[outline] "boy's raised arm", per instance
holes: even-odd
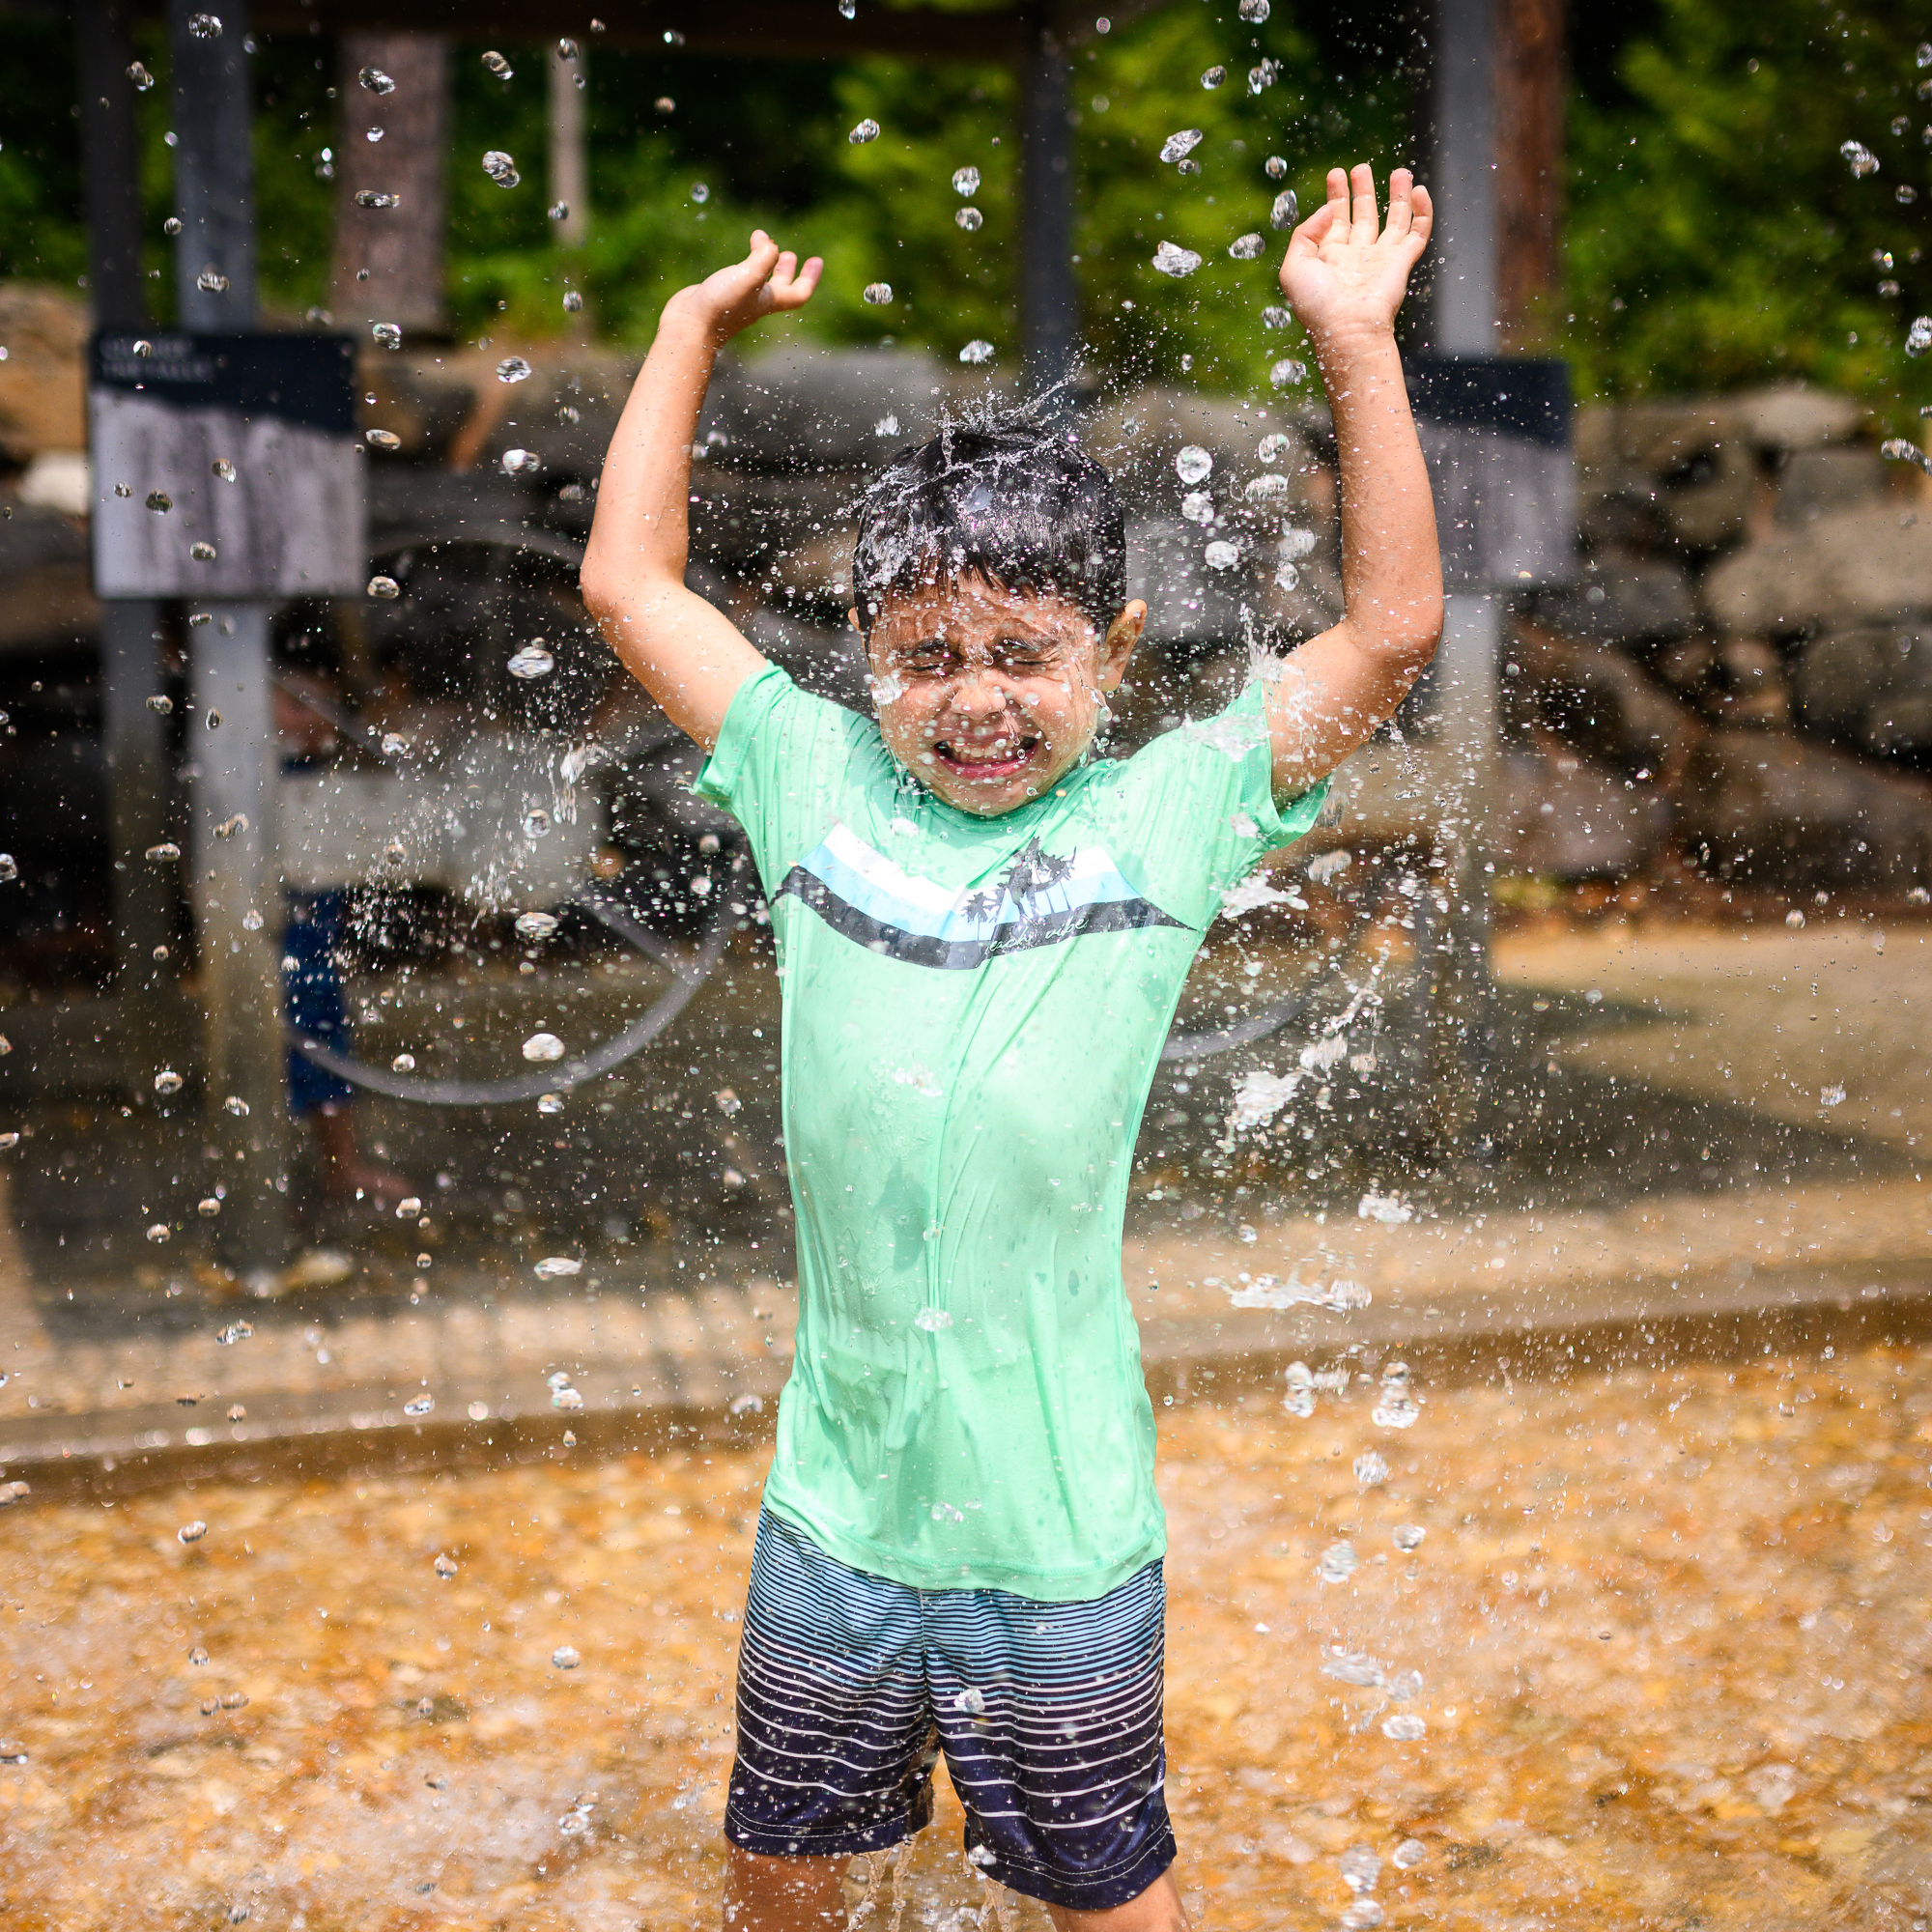
[[[801,308],[817,285],[823,264],[815,257],[803,265],[758,230],[746,259],[672,295],[663,312],[658,332],[621,418],[602,470],[594,522],[579,581],[587,609],[615,653],[674,722],[707,751],[714,747],[731,698],[765,661],[722,612],[685,587],[691,444],[716,356],[727,341],[765,314]]]
[[[1327,203],[1295,230],[1282,267],[1280,283],[1310,337],[1330,402],[1338,448],[1345,612],[1340,622],[1289,656],[1269,707],[1276,795],[1295,796],[1325,776],[1394,712],[1435,652],[1444,616],[1440,563],[1430,484],[1410,413],[1393,326],[1411,270],[1425,248],[1433,218],[1430,197],[1404,169],[1393,172],[1386,224],[1378,227],[1374,172],[1362,164],[1350,175],[1330,170]]]

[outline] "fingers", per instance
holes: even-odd
[[[1391,174],[1389,180],[1389,199],[1384,236],[1389,239],[1401,238],[1408,232],[1412,213],[1410,198],[1412,180],[1410,170],[1397,167]]]
[[[1433,200],[1426,186],[1417,185],[1413,188],[1411,197],[1412,214],[1409,235],[1418,254],[1426,246],[1433,230]]]
[[[1326,179],[1327,201],[1324,210],[1331,215],[1331,223],[1347,224],[1350,218],[1349,175],[1340,167],[1329,169]]]
[[[767,287],[773,308],[788,311],[801,307],[810,298],[822,274],[823,265],[821,258],[811,257],[799,270],[794,253],[786,251]]]
[[[1374,242],[1378,226],[1375,180],[1372,167],[1366,163],[1359,163],[1351,171],[1350,179],[1353,190],[1352,222],[1355,242]]]

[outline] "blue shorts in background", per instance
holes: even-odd
[[[345,1054],[354,1049],[346,1000],[333,954],[341,938],[348,908],[348,893],[337,890],[315,893],[289,893],[289,923],[283,934],[283,974],[287,1017],[296,1030],[322,1045]],[[324,1105],[350,1102],[356,1094],[353,1086],[290,1047],[286,1053],[290,1109],[299,1117]]]
[[[1162,1726],[1164,1577],[1157,1561],[1092,1602],[1041,1603],[991,1589],[923,1590],[846,1568],[768,1509],[759,1524],[745,1619],[737,1689],[737,1749],[725,1817],[726,1837],[746,1850],[781,1857],[870,1853],[896,1844],[930,1821],[932,1768],[941,1749],[967,1814],[967,1854],[990,1880],[1052,1904],[1093,1910],[1130,1902],[1151,1886],[1177,1856],[1165,1804]]]

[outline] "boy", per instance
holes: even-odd
[[[783,1116],[799,1230],[800,1317],[743,1624],[725,1922],[733,1930],[840,1925],[840,1878],[852,1855],[894,1847],[925,1823],[939,1747],[966,1808],[968,1856],[988,1877],[1044,1902],[1057,1927],[1170,1932],[1185,1927],[1161,1784],[1162,1516],[1152,1484],[1153,1424],[1119,1264],[1130,1155],[1159,1048],[1195,950],[1226,888],[1314,822],[1328,773],[1394,710],[1435,650],[1442,605],[1433,508],[1393,337],[1393,320],[1431,226],[1430,197],[1398,170],[1380,232],[1372,171],[1331,172],[1326,204],[1293,234],[1279,278],[1321,359],[1340,448],[1346,615],[1208,724],[1172,732],[1124,763],[1087,755],[1148,614],[1125,597],[1123,515],[1106,474],[1063,436],[956,427],[895,461],[867,494],[850,616],[867,641],[878,724],[801,693],[685,583],[689,448],[716,352],[763,314],[803,306],[821,272],[755,233],[748,259],[671,298],[609,454],[581,584],[607,639],[672,719],[711,754],[696,787],[744,824],[772,904],[783,986]]]

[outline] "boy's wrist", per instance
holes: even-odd
[[[1339,370],[1365,358],[1382,355],[1395,347],[1395,332],[1392,320],[1388,322],[1351,321],[1316,330],[1308,329],[1312,351],[1325,377],[1333,370]]]
[[[676,291],[667,301],[661,314],[659,333],[692,337],[711,352],[722,348],[735,331],[724,326],[722,313],[706,299],[700,287],[694,284]]]

